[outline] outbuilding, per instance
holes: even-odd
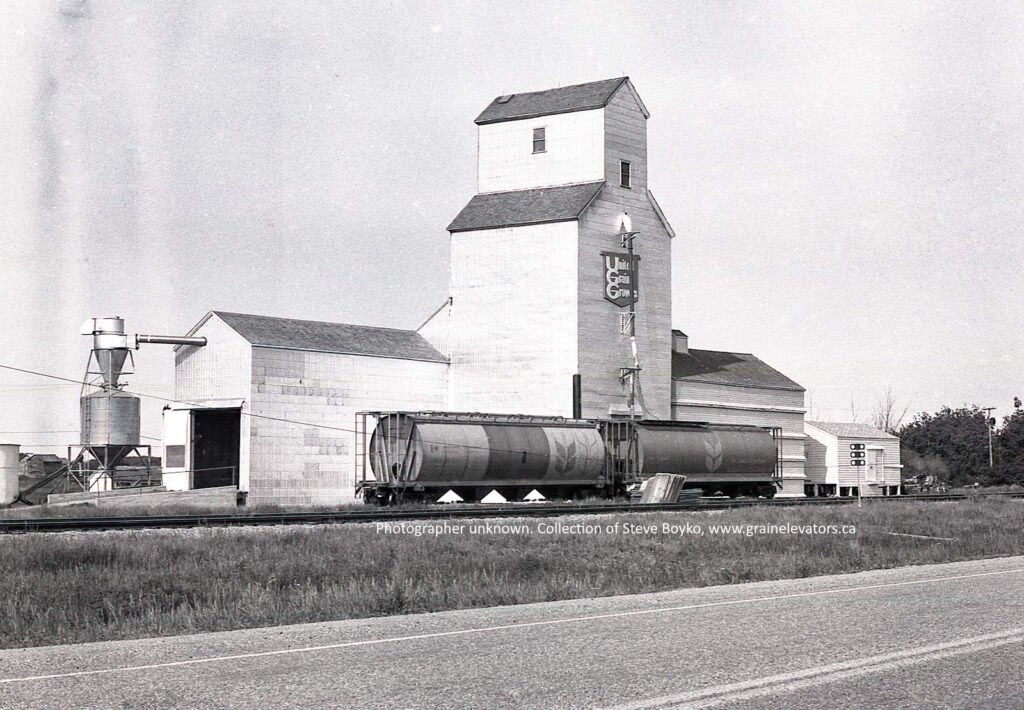
[[[900,441],[898,437],[866,424],[837,422],[807,421],[805,425],[806,439],[805,493],[809,496],[887,496],[900,494],[902,469],[900,461]],[[857,460],[864,461],[864,465],[855,465]]]
[[[448,361],[418,333],[406,330],[269,317],[216,311],[208,313],[188,334],[207,338],[204,347],[181,346],[176,349],[176,403],[164,410],[164,484],[175,491],[235,484],[251,504],[333,504],[353,498],[355,482],[355,423],[358,410],[380,408],[427,410],[445,409]]]

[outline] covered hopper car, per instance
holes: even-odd
[[[356,419],[356,494],[368,502],[389,503],[401,500],[436,499],[451,489],[466,501],[476,501],[495,489],[509,500],[521,500],[535,489],[547,498],[626,494],[627,489],[658,473],[685,474],[687,487],[698,487],[712,494],[774,496],[781,478],[779,430],[750,426],[640,420],[595,420],[434,412],[359,412]]]

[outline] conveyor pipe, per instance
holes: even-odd
[[[201,347],[207,345],[207,339],[203,337],[167,336],[163,335],[140,335],[135,335],[135,349],[139,349],[141,344],[159,344],[182,345]]]

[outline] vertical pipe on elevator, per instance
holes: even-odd
[[[572,393],[573,419],[582,419],[582,403],[581,380],[581,375],[577,373],[572,376]]]

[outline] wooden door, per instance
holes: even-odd
[[[873,483],[884,484],[885,479],[884,474],[884,450],[880,449],[871,449],[867,451],[866,466],[867,470],[866,481]]]

